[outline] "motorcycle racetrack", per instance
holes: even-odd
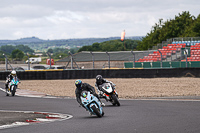
[[[75,133],[79,132],[86,133],[94,132],[98,133],[102,132],[119,133],[123,132],[140,133],[168,133],[170,132],[175,133],[179,132],[183,133],[188,132],[200,132],[200,126],[199,128],[200,118],[200,97],[183,97],[160,98],[152,99],[154,98],[146,99],[134,99],[130,100],[120,99],[121,106],[114,106],[104,100],[101,100],[107,105],[103,107],[105,114],[101,119],[95,116],[90,116],[88,112],[83,108],[80,107],[74,98],[58,97],[27,97],[23,95],[10,96],[6,96],[5,92],[0,91],[0,110],[8,113],[3,114],[10,117],[7,118],[12,118],[10,115],[16,116],[13,114],[9,113],[9,111],[14,112],[14,111],[23,112],[46,112],[54,114],[64,114],[70,116],[70,119],[58,120],[48,122],[30,123],[30,124],[5,128],[0,129],[0,133],[12,133],[10,132],[19,133],[25,132],[34,133],[36,132],[41,133]],[[0,84],[0,88],[4,88],[4,83],[3,80]],[[4,122],[6,121],[4,118]]]

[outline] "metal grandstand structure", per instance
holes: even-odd
[[[67,69],[68,68],[74,69],[79,68],[77,69],[84,68],[79,66],[83,66],[86,68],[104,68],[108,67],[109,68],[114,67],[118,67],[120,66],[120,68],[124,67],[123,65],[124,61],[127,61],[134,62],[137,60],[154,52],[156,50],[150,50],[146,51],[122,51],[104,52],[100,52],[84,51],[77,53],[73,55],[72,54],[68,57],[60,60],[55,63],[59,64],[66,65]],[[86,64],[86,62],[91,64],[89,66],[87,65],[83,65],[84,64]],[[70,61],[71,63],[71,67],[69,67]],[[73,66],[76,65],[76,67]],[[97,64],[98,61],[98,66]],[[86,67],[85,66],[87,66],[89,67]],[[66,63],[67,61],[67,65]],[[119,65],[120,63],[121,65]]]
[[[133,69],[135,66],[135,62],[136,62],[140,59],[149,55],[150,54],[157,52],[158,52],[164,49],[165,51],[164,47],[173,47],[168,44],[175,44],[179,45],[180,44],[184,44],[185,48],[184,46],[185,49],[189,48],[197,43],[200,43],[200,37],[181,37],[183,38],[178,37],[180,38],[175,38],[167,39],[167,41],[164,41],[151,49],[150,51],[150,49],[146,51],[123,51],[103,52],[91,52],[93,51],[88,52],[85,51],[72,55],[71,56],[61,60],[57,61],[58,64],[60,64],[61,62],[62,66],[64,62],[68,62],[67,67],[70,68],[68,67],[70,60],[71,62],[71,69],[74,69],[73,64],[74,63],[78,66],[78,64],[83,67],[77,67],[78,68],[94,68],[92,69],[99,68],[107,68],[105,67],[112,68],[110,67],[118,68],[122,68],[125,66],[123,65],[118,65],[120,64],[124,64],[124,62],[133,62]],[[160,62],[165,61],[179,61],[184,59],[188,57],[183,54],[181,54],[183,50],[179,50],[179,52],[175,52],[176,50],[172,50],[169,52],[173,53],[174,52],[176,53],[174,54],[172,54],[164,59],[160,60]],[[87,64],[85,63],[86,61],[87,63]]]

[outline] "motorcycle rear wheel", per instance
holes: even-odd
[[[111,95],[111,96],[114,102],[113,105],[116,105],[116,103],[119,107],[120,105],[119,101],[116,95],[114,94]]]

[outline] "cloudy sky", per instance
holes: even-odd
[[[83,38],[96,37],[112,37],[121,36],[121,33],[124,29],[126,32],[126,36],[144,36],[150,31],[152,26],[161,18],[163,18],[165,22],[168,19],[174,19],[175,15],[177,15],[183,11],[188,11],[196,17],[200,14],[199,10],[200,0],[0,0],[0,40],[11,39],[9,40],[17,39],[34,36],[43,39],[51,39],[49,40],[58,39]]]

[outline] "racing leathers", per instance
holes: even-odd
[[[110,81],[106,80],[107,79],[102,79],[101,82],[97,82],[96,80],[95,87],[97,88],[98,94],[100,98],[107,98],[103,95],[104,93],[102,90],[102,88],[100,86],[105,83],[109,83],[113,86],[111,87],[117,86],[115,84]],[[115,91],[117,96],[118,96],[117,92]],[[108,99],[106,99],[106,100],[107,100]]]
[[[9,74],[6,78],[5,89],[7,90],[8,89],[8,85],[13,78],[18,76],[14,75],[16,76],[11,75],[13,74]]]
[[[81,88],[76,88],[75,92],[77,101],[80,105],[84,107],[81,102],[80,95],[81,97],[81,92],[84,91],[89,91],[100,100],[98,96],[95,91],[95,88],[90,85],[87,83],[82,83],[82,84]]]

